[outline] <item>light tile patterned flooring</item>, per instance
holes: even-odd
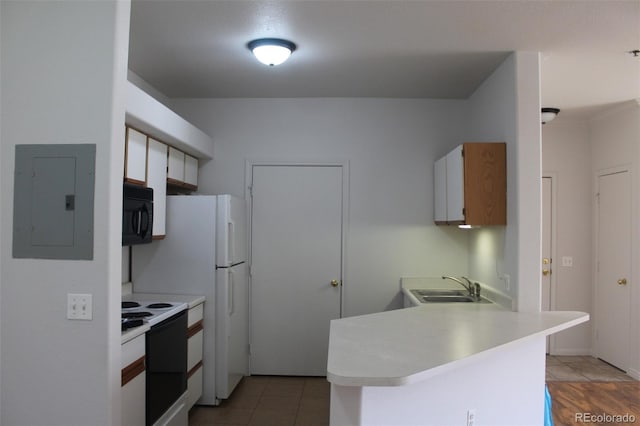
[[[606,382],[631,381],[635,380],[620,370],[596,358],[589,356],[547,356],[546,363],[546,381],[560,381],[583,382],[593,381]]]
[[[251,376],[243,378],[239,385],[228,400],[223,401],[221,405],[217,407],[196,406],[190,411],[189,426],[217,426],[228,425],[261,426],[329,426],[329,406],[330,386],[324,377],[293,377]]]
[[[329,426],[329,414],[330,386],[326,379],[318,377],[294,377],[250,376],[243,379],[229,399],[224,401],[219,407],[196,406],[190,411],[189,426],[218,426],[231,425],[254,426]],[[635,380],[621,371],[595,358],[588,356],[546,356],[546,380],[568,382],[618,382]]]

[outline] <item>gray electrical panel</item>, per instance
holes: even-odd
[[[35,145],[16,145],[15,156],[13,231],[13,258],[31,258],[85,260],[93,259],[95,163],[96,146],[92,144],[40,144]]]

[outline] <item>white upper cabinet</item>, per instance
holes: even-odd
[[[197,188],[198,180],[198,159],[185,153],[184,178],[184,183],[190,187]]]
[[[144,134],[132,128],[128,127],[126,128],[125,151],[125,164],[124,177],[125,181],[132,183],[144,185],[146,184],[147,155],[147,136]]]
[[[446,157],[443,157],[434,163],[434,221],[437,223],[447,223],[447,195],[446,162]]]
[[[172,184],[181,185],[184,181],[184,175],[185,153],[173,147],[169,147],[168,162],[167,178],[167,182]]]
[[[149,137],[148,146],[148,163],[147,186],[154,189],[153,235],[154,240],[164,238],[166,231],[166,198],[167,176],[167,153],[168,145]]]
[[[447,219],[449,222],[456,221],[464,222],[465,218],[463,210],[465,206],[464,203],[464,168],[463,145],[459,145],[446,156],[446,168],[447,202],[446,200]]]
[[[173,147],[169,147],[167,182],[175,192],[181,192],[182,188],[189,191],[196,190],[198,181],[197,177],[198,169],[198,159],[179,150]]]

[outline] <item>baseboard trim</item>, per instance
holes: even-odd
[[[593,356],[591,350],[586,348],[575,348],[571,349],[564,348],[560,349],[555,349],[551,351],[550,355],[567,356]]]
[[[627,375],[637,380],[640,380],[640,370],[632,369],[631,368],[627,371]]]

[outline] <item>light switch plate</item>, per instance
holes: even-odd
[[[565,267],[572,267],[573,265],[573,258],[570,256],[563,256],[562,259],[562,266]]]
[[[92,320],[92,294],[67,294],[67,318],[71,320]]]

